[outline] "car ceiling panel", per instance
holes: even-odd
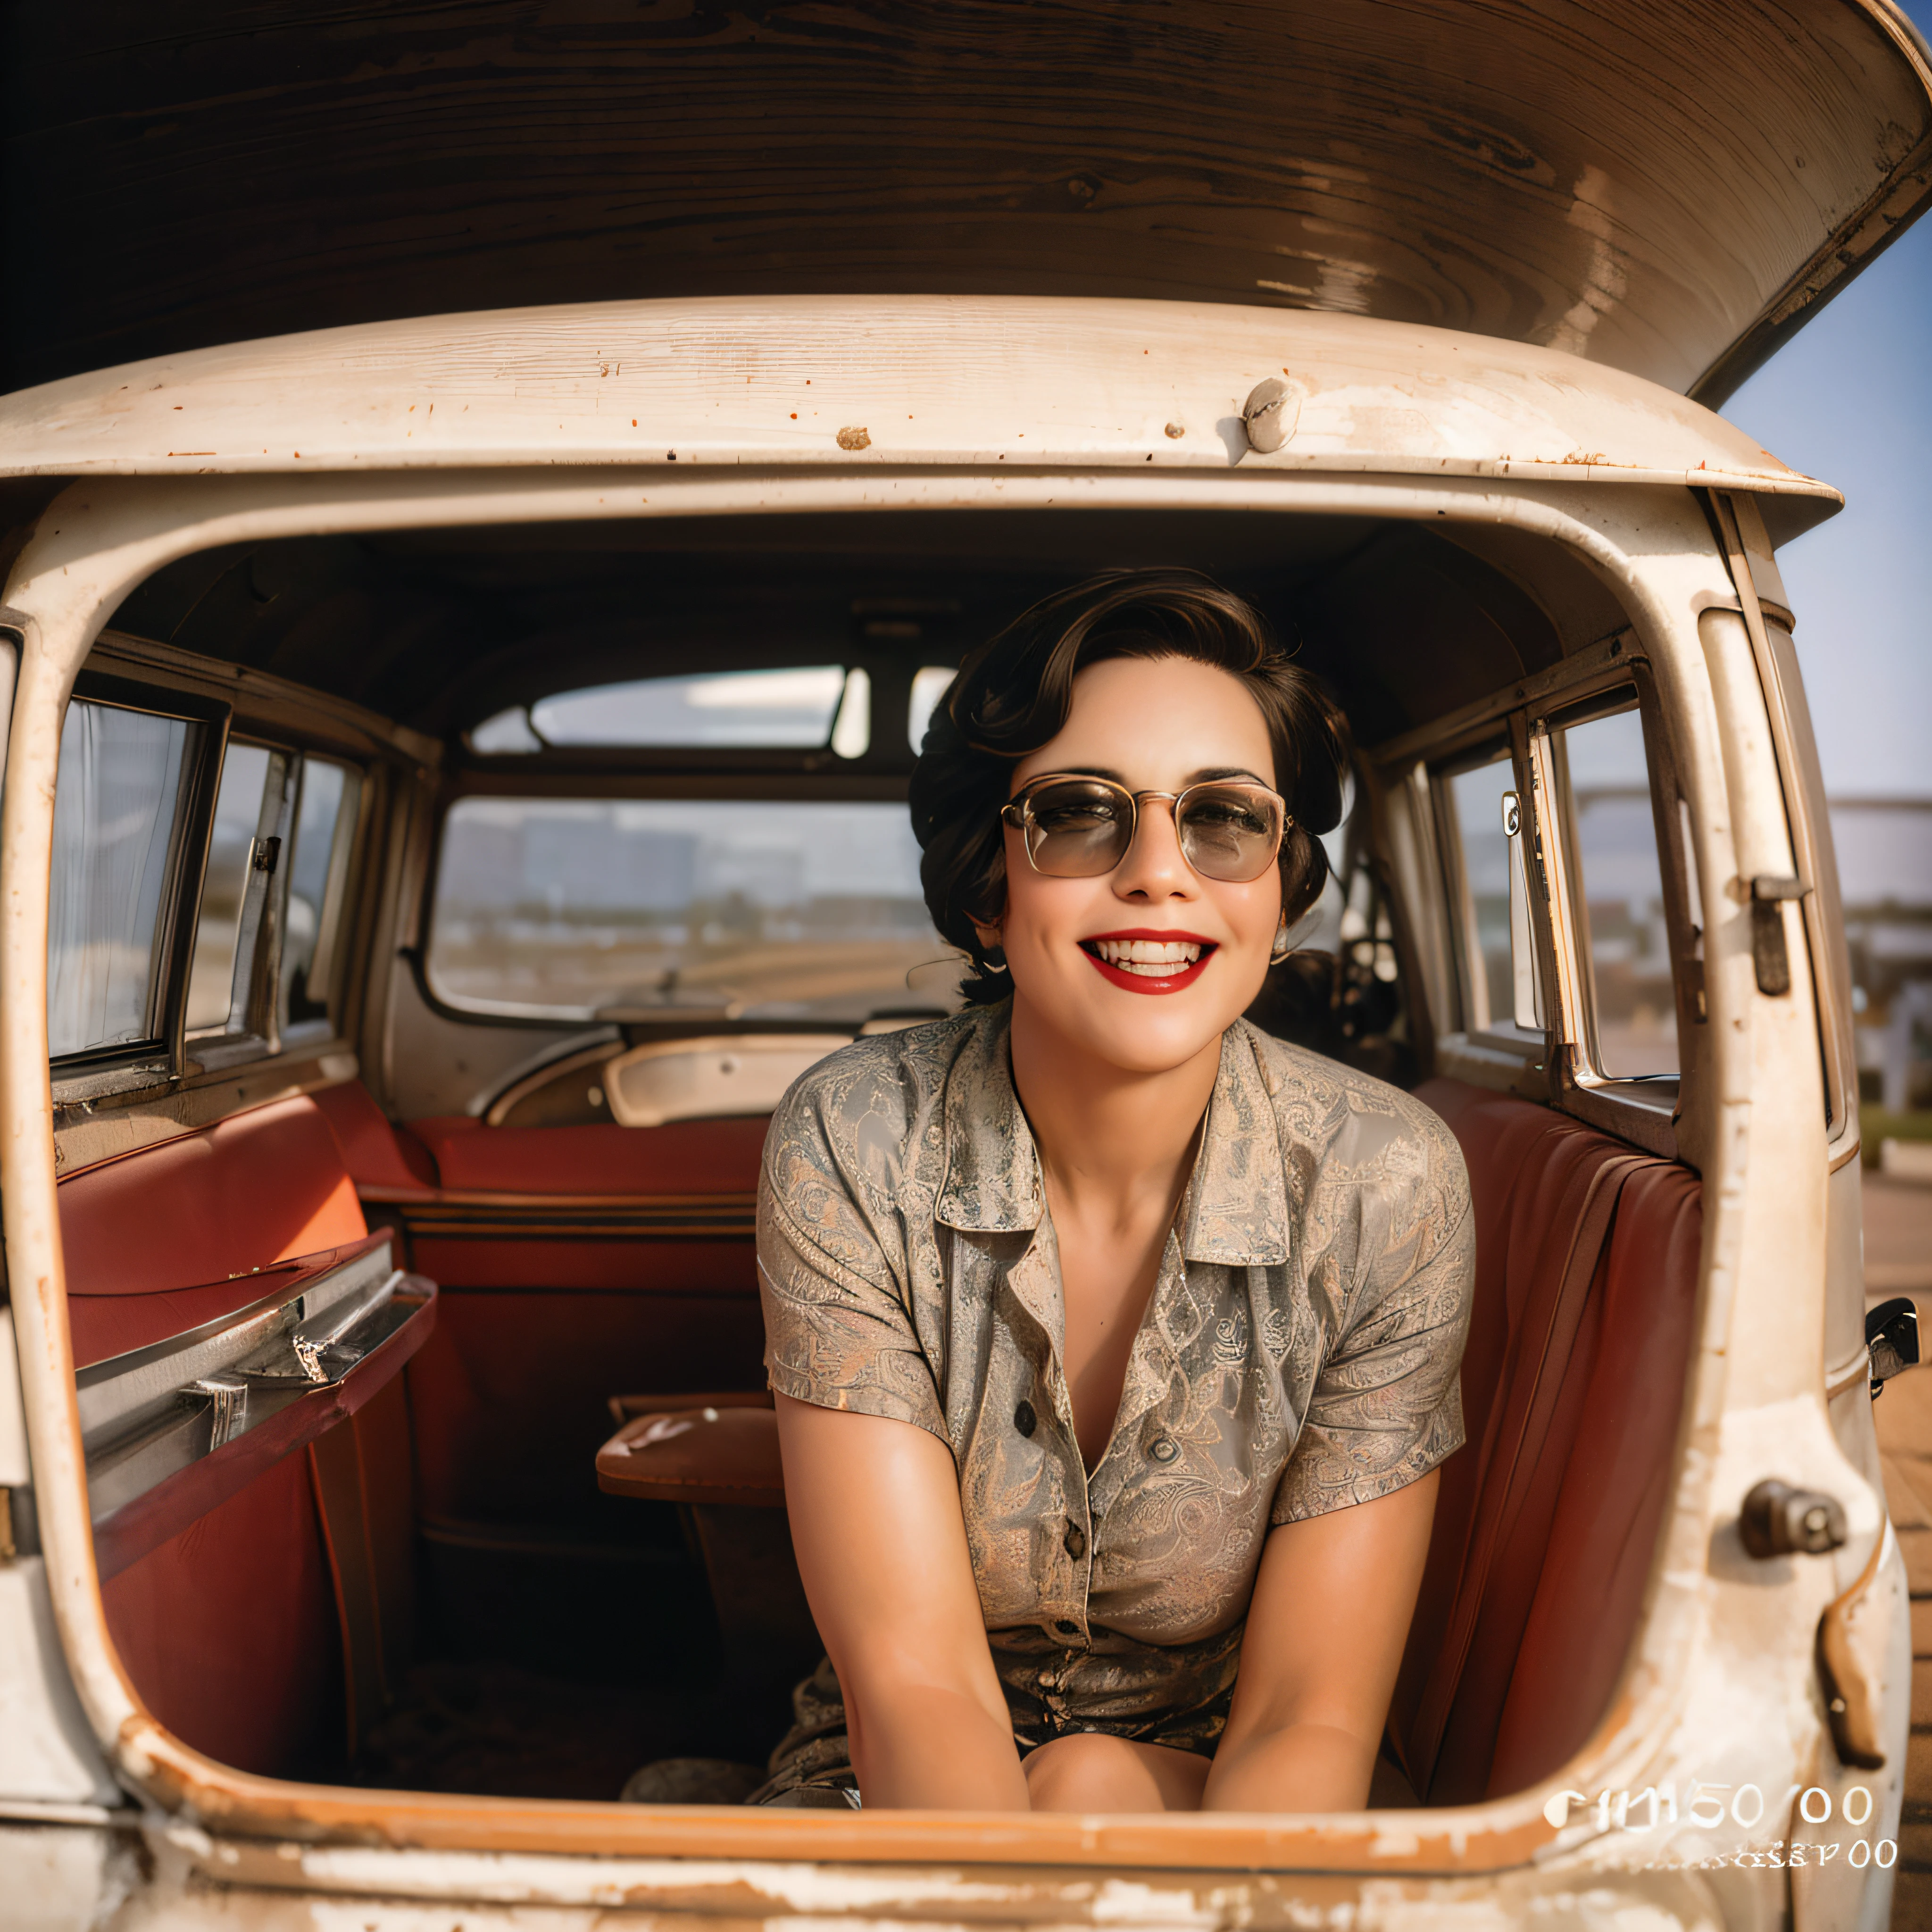
[[[211,11],[188,0],[81,0],[0,15],[8,209],[15,258],[36,264],[32,299],[9,304],[0,385],[11,388],[140,357],[334,323],[538,303],[665,295],[954,292],[1127,296],[1279,304],[1444,326],[1560,348],[1715,400],[1932,198],[1932,100],[1922,43],[1879,0],[1807,0],[1771,10],[1741,0],[1426,0],[1177,7],[1154,0],[912,0],[574,9],[484,0],[443,5],[262,0]]]

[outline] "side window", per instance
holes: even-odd
[[[185,1027],[190,1036],[245,1034],[255,1030],[256,1016],[252,1010],[254,962],[274,874],[280,859],[290,765],[286,755],[260,746],[231,741],[226,752],[216,800],[188,987]]]
[[[934,712],[956,675],[955,668],[941,664],[921,667],[914,674],[910,687],[908,721],[908,737],[910,747],[916,754],[920,751]]]
[[[52,1058],[161,1043],[169,947],[174,926],[168,916],[173,868],[189,796],[200,726],[189,721],[77,698],[70,704],[63,725],[56,797],[49,938],[49,1046]]]
[[[307,756],[302,763],[288,868],[280,976],[280,1018],[284,1028],[327,1022],[350,857],[360,799],[360,776],[353,769],[333,760]]]
[[[1670,924],[1642,719],[1634,691],[1607,700],[1618,707],[1574,723],[1550,721],[1550,740],[1579,930],[1575,936],[1588,1018],[1590,1059],[1598,1075],[1615,1080],[1676,1075],[1680,1065]]]
[[[1444,775],[1438,780],[1438,799],[1445,827],[1460,914],[1465,1028],[1472,1033],[1511,1026],[1539,1031],[1547,1024],[1532,928],[1526,843],[1528,814],[1522,809],[1514,766],[1506,748],[1498,748],[1482,762]]]

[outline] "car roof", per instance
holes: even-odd
[[[1793,472],[1715,413],[1661,386],[1559,351],[1367,318],[1160,301],[942,297],[664,299],[395,320],[206,350],[58,381],[0,398],[0,471],[20,476],[339,471],[509,466],[972,466],[1363,473],[1724,486],[1759,493],[1780,535],[1828,515],[1841,500],[1827,485]],[[1282,382],[1284,446],[1266,455],[1249,448],[1240,412],[1256,384]]]
[[[494,0],[399,16],[385,7],[255,9],[244,32],[211,27],[195,9],[124,9],[77,0],[0,27],[0,70],[8,76],[8,217],[14,258],[33,274],[0,320],[0,388],[236,340],[398,317],[612,298],[938,293],[1155,298],[1351,314],[1561,350],[1715,403],[1932,200],[1932,70],[1924,44],[1890,0],[1445,0],[1393,8],[1384,0],[1236,0],[1215,8],[1159,0],[903,0],[891,8],[542,8]]]

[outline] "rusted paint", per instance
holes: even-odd
[[[122,1725],[121,1750],[154,1799],[208,1827],[254,1838],[440,1850],[765,1860],[835,1859],[865,1864],[926,1860],[950,1864],[1439,1874],[1497,1870],[1523,1864],[1558,1835],[1532,1804],[1306,1818],[1224,1814],[1132,1816],[901,1812],[853,1814],[520,1800],[304,1784],[240,1773],[194,1752],[142,1712]]]
[[[1284,1900],[1330,1883],[1363,1925],[1456,1904],[1493,1923],[1504,1898],[1624,1897],[1616,1858],[1585,1826],[1551,1825],[1539,1790],[1465,1810],[1311,1819],[998,1817],[768,1813],[517,1802],[290,1785],[214,1766],[160,1730],[120,1677],[94,1592],[64,1330],[44,1066],[45,928],[8,914],[0,1038],[18,1126],[4,1150],[4,1195],[38,1478],[53,1504],[50,1558],[62,1640],[90,1720],[128,1780],[202,1834],[218,1864],[258,1846],[302,1887],[365,1850],[368,1891],[416,1874],[429,1897],[468,1882],[460,1858],[561,1856],[592,1876],[620,1858],[736,1862],[727,1884],[763,1891],[775,1864],[823,1865],[825,1884],[854,1884],[850,1872],[926,1862],[926,1882],[1000,1882],[1012,1870],[1181,1874],[1160,1884],[1211,1887],[1232,1916],[1277,1873]],[[1711,1124],[1699,1153],[1711,1199],[1700,1332],[1676,1490],[1639,1643],[1610,1718],[1568,1772],[1581,1785],[1638,1785],[1695,1773],[1726,1750],[1768,1780],[1820,1736],[1809,1696],[1809,1641],[1834,1586],[1826,1571],[1800,1571],[1775,1592],[1713,1571],[1713,1539],[1771,1456],[1794,1480],[1844,1482],[1846,1472],[1824,1415],[1805,1177],[1818,1166],[1816,1046],[1797,1001],[1758,1001],[1734,922],[1714,907],[1708,938]],[[1502,488],[1459,478],[1283,477],[1268,463],[1144,483],[1099,459],[1057,476],[1011,470],[912,476],[866,465],[818,472],[776,476],[718,461],[661,487],[674,505],[765,508],[799,503],[1154,502],[1250,510],[1283,500],[1317,512],[1468,518],[1568,544],[1616,583],[1658,676],[1672,682],[1702,877],[1790,868],[1776,772],[1748,708],[1749,654],[1696,620],[1727,618],[1729,587],[1696,506],[1683,489],[1587,488],[1577,478]],[[8,892],[44,904],[62,682],[127,584],[184,550],[277,533],[613,514],[592,472],[548,467],[518,475],[254,477],[97,484],[68,492],[23,556],[8,593],[46,628],[16,734],[4,856]],[[1613,379],[1591,376],[1579,406],[1618,414]],[[1863,1493],[1848,1510],[1854,1537],[1874,1530],[1876,1502]],[[1762,1082],[1788,1104],[1754,1123],[1750,1103]],[[1659,434],[1715,422],[1684,413]],[[1136,430],[1158,434],[1167,399]]]
[[[1797,474],[1716,415],[1649,382],[1551,350],[1364,319],[1175,302],[906,297],[620,303],[493,316],[418,317],[222,347],[71,379],[0,399],[0,474],[164,474],[184,414],[210,473],[292,473],[298,446],[304,472],[638,465],[638,419],[667,464],[791,472],[825,461],[824,424],[850,454],[875,446],[866,424],[900,418],[880,458],[914,472],[1006,464],[1040,470],[1170,468],[1198,472],[1379,473],[1681,485],[1694,480],[1757,494],[1784,536],[1829,514],[1841,500],[1826,485]],[[812,368],[816,423],[796,422],[772,397]],[[447,404],[430,425],[410,410],[428,391]],[[1216,436],[1170,436],[1189,422],[1226,426]],[[1244,428],[1235,398],[1246,395],[1254,422]]]

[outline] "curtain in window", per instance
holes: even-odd
[[[190,726],[183,721],[77,700],[70,704],[63,727],[56,802],[49,947],[49,1048],[53,1058],[149,1038],[157,1022],[151,1011],[156,984],[155,943]]]

